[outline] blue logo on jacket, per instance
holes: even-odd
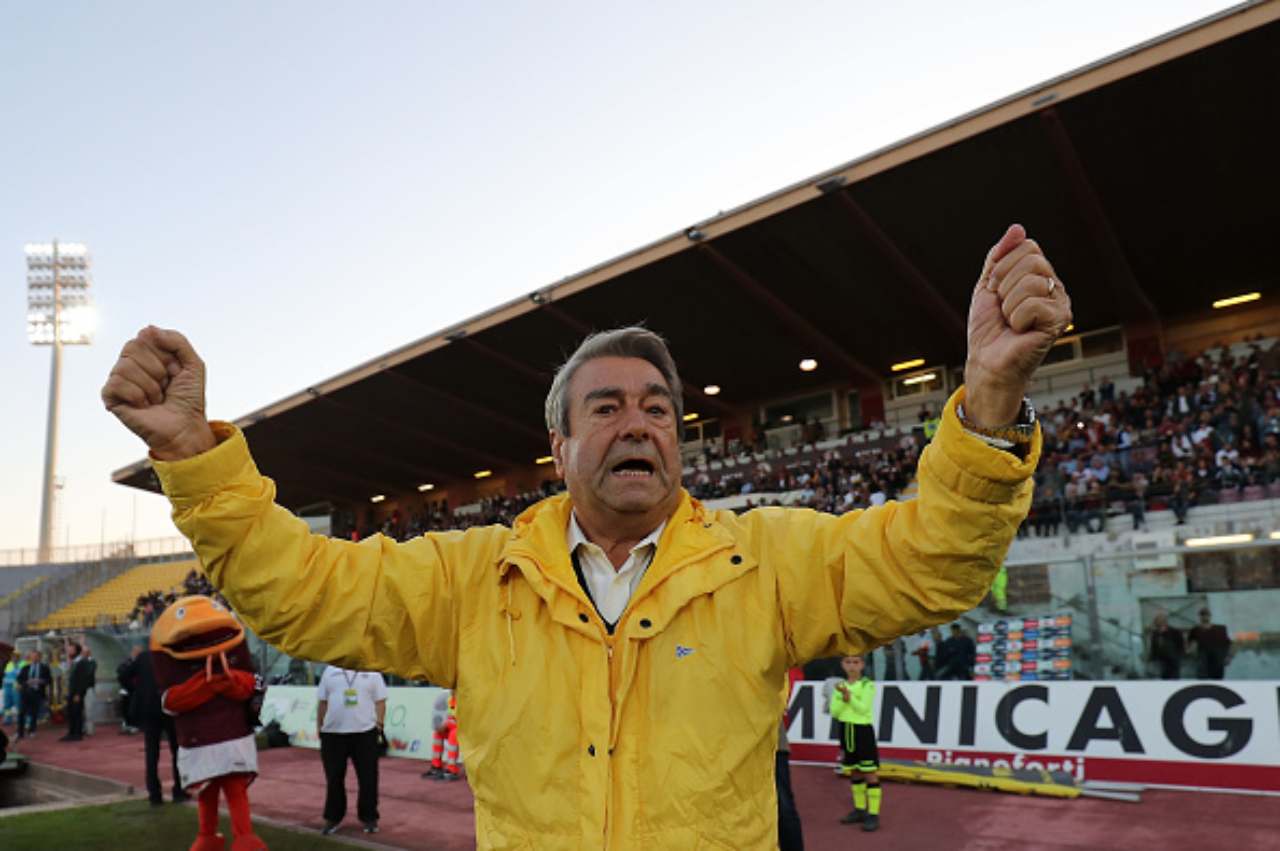
[[[690,655],[695,652],[695,648],[683,646],[684,645],[677,644],[675,650],[676,659],[682,659]]]

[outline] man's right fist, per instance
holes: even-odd
[[[148,326],[126,343],[101,392],[101,397],[106,408],[146,442],[155,458],[166,461],[180,460],[205,452],[217,444],[205,415],[205,366],[187,340],[180,332]]]

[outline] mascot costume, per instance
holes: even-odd
[[[461,780],[457,720],[457,707],[456,694],[450,691],[445,702],[445,694],[438,698],[433,717],[433,752],[430,770],[422,776],[440,780]]]
[[[179,745],[178,764],[181,788],[198,796],[199,833],[190,851],[222,851],[225,839],[217,832],[219,793],[225,794],[233,831],[232,851],[249,851],[268,847],[253,833],[247,789],[257,773],[257,756],[253,730],[264,690],[254,672],[242,625],[224,605],[204,595],[182,597],[165,609],[152,628],[150,643],[152,662],[165,713],[175,716]]]

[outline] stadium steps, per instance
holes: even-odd
[[[109,622],[120,622],[126,619],[137,603],[137,598],[152,591],[165,592],[181,588],[183,580],[192,569],[199,569],[197,560],[187,560],[139,565],[95,588],[39,621],[33,628],[42,630],[95,626],[105,620]]]

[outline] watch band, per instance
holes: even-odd
[[[1033,404],[1028,397],[1024,397],[1017,418],[1012,425],[996,428],[981,427],[966,418],[962,403],[957,403],[956,412],[961,424],[967,431],[990,445],[1003,449],[1009,449],[1016,445],[1031,443],[1035,436],[1036,418]]]

